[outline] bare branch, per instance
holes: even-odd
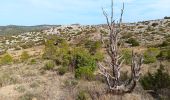
[[[133,50],[132,49],[131,73],[131,79],[130,79],[127,81],[120,83],[120,69],[122,66],[125,60],[123,59],[122,61],[123,55],[120,55],[120,50],[121,46],[118,46],[118,44],[120,40],[121,29],[122,19],[124,11],[124,4],[123,2],[123,6],[121,10],[121,13],[119,21],[115,24],[115,20],[113,20],[113,14],[114,16],[113,7],[113,0],[111,0],[111,13],[110,20],[106,11],[102,8],[103,12],[103,15],[106,17],[107,25],[109,28],[109,34],[110,32],[109,41],[110,43],[106,46],[108,46],[107,50],[109,57],[110,55],[111,61],[109,62],[107,62],[109,67],[107,68],[100,64],[100,63],[98,64],[100,72],[103,76],[105,76],[108,86],[110,90],[111,91],[124,93],[131,92],[134,88],[136,85],[136,83],[139,79],[141,67],[143,59],[136,54],[135,55]],[[111,73],[113,74],[110,74]]]
[[[121,16],[120,16],[119,25],[121,25],[122,22],[123,14],[124,13],[124,2],[123,2],[123,6],[121,10]],[[120,26],[119,27],[120,27]]]
[[[111,27],[108,16],[107,12],[102,8],[103,14],[105,16],[107,23],[107,24],[110,30],[111,28]]]
[[[114,26],[112,25],[114,21],[113,20],[113,13],[114,15],[113,8],[113,0],[111,0],[111,26]]]

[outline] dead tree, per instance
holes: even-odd
[[[109,64],[109,66],[107,67],[104,66],[100,63],[98,63],[98,65],[100,72],[105,78],[110,92],[117,93],[125,93],[132,92],[134,89],[138,80],[139,80],[140,72],[141,67],[143,59],[142,56],[137,54],[132,51],[131,71],[131,78],[124,82],[120,82],[120,70],[124,61],[122,58],[123,58],[123,55],[120,54],[120,45],[118,45],[118,43],[120,40],[120,34],[122,30],[121,25],[122,27],[122,18],[124,10],[124,4],[123,2],[123,7],[121,10],[121,15],[119,20],[116,24],[115,21],[114,19],[113,21],[113,0],[112,0],[111,10],[111,14],[110,18],[104,9],[102,9],[103,13],[106,19],[108,28],[109,30],[109,43],[107,49],[108,55],[109,55],[111,59],[112,60],[108,62]]]

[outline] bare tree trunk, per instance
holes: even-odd
[[[141,66],[143,60],[141,56],[139,57],[136,53],[135,55],[132,49],[132,57],[131,74],[131,79],[128,80],[130,81],[121,82],[120,84],[120,70],[124,61],[125,60],[122,60],[123,55],[120,55],[120,46],[118,46],[118,43],[120,39],[120,35],[122,28],[121,29],[122,23],[122,18],[124,10],[124,4],[123,2],[123,6],[121,10],[121,15],[119,20],[118,23],[115,23],[115,20],[113,20],[113,0],[112,0],[111,7],[111,15],[110,19],[109,17],[105,10],[103,8],[103,13],[106,19],[108,28],[110,33],[109,42],[108,46],[107,51],[111,59],[111,63],[110,61],[109,64],[110,66],[107,68],[102,65],[99,62],[99,65],[100,73],[105,76],[106,80],[108,86],[110,91],[116,93],[123,93],[130,92],[135,88],[136,84],[136,83],[139,79]],[[109,72],[111,71],[112,73]]]

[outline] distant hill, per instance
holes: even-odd
[[[0,35],[16,34],[18,34],[26,32],[35,32],[40,31],[46,29],[50,27],[55,27],[60,25],[44,25],[30,26],[21,26],[13,25],[9,25],[7,26],[0,26]]]

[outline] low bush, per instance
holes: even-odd
[[[3,55],[1,59],[0,57],[0,64],[2,65],[7,64],[11,64],[13,61],[13,57],[9,54],[7,53]]]
[[[94,59],[97,61],[102,61],[104,59],[104,55],[103,52],[99,51],[97,51],[94,56]]]
[[[84,66],[86,67],[81,67],[77,69],[76,69],[75,73],[75,77],[78,79],[83,79],[92,80],[94,77],[93,73],[93,69],[92,68],[87,66],[88,67]]]
[[[87,100],[88,98],[87,97],[87,93],[83,91],[80,91],[77,96],[76,100]]]
[[[103,60],[104,57],[102,53],[98,50],[101,46],[101,44],[97,41],[89,41],[82,45],[81,45],[82,47],[71,48],[71,46],[69,46],[65,40],[61,39],[54,39],[56,40],[50,39],[52,40],[48,40],[46,43],[45,51],[43,57],[47,59],[53,60],[54,63],[58,65],[62,65],[63,66],[58,69],[59,74],[63,75],[69,68],[69,67],[74,69],[75,70],[75,74],[76,78],[90,79],[96,67],[96,62],[99,61]],[[48,70],[53,69],[53,65],[55,65],[48,62],[45,66],[44,68]],[[86,48],[83,47],[85,46]],[[84,76],[86,77],[83,77]]]
[[[162,49],[157,57],[159,60],[165,60],[170,59],[170,50],[168,49],[164,49],[163,51]]]
[[[85,47],[86,48],[87,48],[91,54],[95,54],[97,51],[98,50],[100,49],[102,45],[100,41],[94,41],[88,40],[87,42],[86,40]]]
[[[139,46],[139,42],[135,39],[133,38],[128,39],[126,42],[126,43],[132,44],[130,45],[134,47],[135,46]]]
[[[50,40],[47,40],[45,43],[45,47],[43,57],[45,59],[49,59],[54,60],[56,57],[56,46],[54,45],[54,41]]]
[[[95,69],[96,65],[96,61],[94,57],[95,56],[90,55],[90,53],[88,52],[89,51],[84,48],[75,48],[72,53],[72,61],[75,68],[76,69],[81,68],[79,67],[84,67],[89,66],[92,70],[93,72]]]
[[[89,51],[84,48],[75,48],[72,53],[73,54],[72,57],[72,64],[70,65],[73,65],[75,69],[75,77],[78,79],[84,79],[91,80],[93,77],[93,72],[95,71],[96,65],[96,58],[92,55],[89,53]]]
[[[159,25],[158,23],[152,23],[152,26],[155,27]]]
[[[163,47],[167,47],[166,46],[170,45],[170,43],[167,42],[169,41],[163,41],[163,43],[159,46]]]
[[[145,51],[144,54],[144,63],[147,64],[156,62],[157,58],[155,58],[159,55],[160,51],[159,49],[155,48],[147,48],[149,49]]]
[[[131,62],[132,57],[132,53],[131,50],[127,49],[123,49],[121,52],[123,56],[124,61],[125,59],[125,64],[130,64]]]
[[[167,50],[167,59],[170,59],[170,50]]]
[[[101,33],[105,36],[107,36],[108,32],[106,32],[106,31],[101,29],[100,32]]]
[[[125,33],[125,35],[124,33],[122,38],[125,39],[131,38],[133,35],[132,33]]]
[[[43,69],[46,70],[52,70],[55,66],[55,62],[53,60],[49,60],[49,61],[45,63],[45,65]]]
[[[29,64],[33,65],[31,64],[36,64],[36,60],[35,59],[31,59],[29,63]]]
[[[68,68],[66,67],[62,67],[58,68],[58,71],[59,75],[63,75],[67,72]]]
[[[141,85],[142,85],[145,90],[154,90],[156,92],[159,90],[167,88],[170,88],[170,74],[169,76],[168,72],[165,71],[164,66],[161,65],[159,69],[157,69],[157,72],[152,74],[151,74],[149,71],[147,75],[143,76],[140,80]]]
[[[57,65],[68,66],[70,62],[70,56],[69,52],[70,52],[68,43],[63,39],[61,38],[56,37],[56,39],[53,39],[53,38],[49,40],[47,40],[45,44],[45,48],[43,56],[43,58],[48,59],[55,61],[55,62]]]
[[[23,61],[27,61],[28,60],[30,56],[27,51],[23,51],[20,57],[20,60]]]

